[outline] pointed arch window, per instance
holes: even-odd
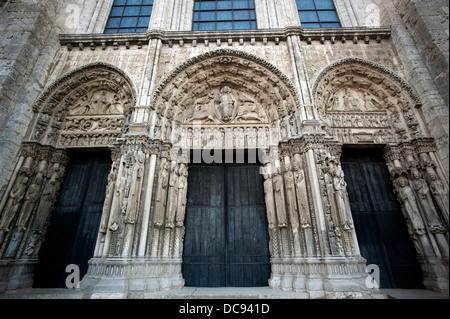
[[[303,28],[340,28],[341,26],[340,22],[333,0],[296,0],[299,15],[301,24]]]
[[[225,30],[234,30],[257,29],[254,0],[195,0],[194,4],[193,21],[192,31],[198,31]]]
[[[133,33],[146,32],[148,28],[153,5],[154,0],[114,0],[114,1],[104,33]]]

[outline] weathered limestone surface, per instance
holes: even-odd
[[[365,293],[365,260],[360,254],[339,159],[343,145],[377,145],[383,148],[386,163],[423,270],[425,287],[448,292],[448,189],[449,157],[448,134],[448,6],[442,1],[335,0],[343,28],[311,30],[301,29],[294,0],[284,1],[255,0],[259,30],[241,31],[191,32],[193,0],[155,0],[148,33],[110,35],[102,34],[113,0],[91,1],[3,1],[0,13],[0,291],[31,286],[34,266],[68,160],[68,150],[78,148],[107,149],[111,151],[112,164],[94,256],[81,286],[95,298],[121,298],[140,293],[184,287],[181,269],[188,168],[185,154],[192,149],[259,149],[263,151],[266,205],[268,215],[272,272],[268,284],[271,288],[308,293],[311,298],[346,295],[361,298]]]

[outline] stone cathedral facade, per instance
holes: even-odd
[[[22,288],[59,286],[46,281],[51,274],[64,283],[66,265],[79,263],[82,273],[81,288],[93,297],[132,297],[151,292],[193,286],[253,285],[244,267],[257,267],[251,253],[237,252],[239,246],[266,252],[267,275],[261,284],[274,289],[302,292],[315,299],[342,295],[360,297],[367,289],[367,264],[380,264],[381,286],[396,288],[419,287],[448,293],[449,227],[448,5],[447,1],[389,0],[280,1],[264,0],[236,1],[159,0],[41,1],[0,1],[0,292]],[[243,188],[246,171],[235,177],[232,163],[255,164],[258,170]],[[245,258],[240,262],[204,261],[223,250]],[[205,276],[220,277],[236,276],[236,281],[202,281]],[[409,250],[412,261],[393,260],[403,252]],[[213,251],[223,229],[224,247]],[[221,185],[219,162],[228,172]],[[256,191],[255,204],[242,204]],[[222,204],[231,198],[239,198],[239,204]],[[253,217],[235,221],[250,211]],[[256,219],[264,226],[255,232]],[[236,271],[235,264],[242,264],[242,272]]]

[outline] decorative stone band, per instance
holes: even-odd
[[[359,292],[366,289],[365,282],[367,275],[365,271],[366,265],[366,260],[361,257],[336,257],[329,256],[321,258],[313,257],[287,258],[271,258],[272,272],[269,282],[269,286],[274,289],[301,291],[308,291],[312,297],[318,297],[326,292]]]
[[[391,27],[359,27],[322,29],[318,30],[290,26],[292,27],[276,29],[269,29],[230,31],[201,31],[197,32],[187,31],[175,31],[150,30],[145,33],[133,34],[60,34],[60,41],[61,45],[65,45],[70,52],[75,48],[81,51],[88,47],[88,51],[99,49],[104,50],[108,47],[112,47],[115,51],[122,47],[129,49],[140,49],[152,39],[159,39],[170,47],[177,45],[181,47],[188,45],[197,46],[200,42],[207,46],[211,43],[215,43],[218,45],[228,46],[238,42],[240,46],[246,43],[254,45],[258,42],[265,44],[272,42],[278,45],[281,41],[285,41],[288,36],[298,36],[307,43],[310,44],[314,41],[319,41],[323,45],[327,40],[332,44],[344,43],[348,40],[356,44],[359,42],[367,44],[371,41],[375,41],[379,44],[382,39],[390,38],[391,32]]]
[[[184,287],[184,280],[181,272],[182,262],[182,258],[110,258],[106,260],[94,258],[89,261],[89,268],[87,274],[80,283],[82,288],[88,291],[92,290],[94,297],[96,293],[107,294],[118,294],[136,291],[156,291],[178,289]]]

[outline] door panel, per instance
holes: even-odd
[[[395,197],[394,190],[386,165],[380,150],[375,149],[371,150],[357,150],[347,149],[342,153],[341,162],[345,176],[356,233],[362,256],[367,259],[367,264],[377,264],[380,268],[380,288],[423,288],[421,270],[417,260],[417,256],[412,241],[408,235],[406,222],[402,214],[400,205]]]
[[[206,287],[216,287],[223,286],[225,279],[225,256],[223,256],[223,247],[225,246],[224,197],[223,187],[224,183],[224,168],[220,166],[194,166],[189,168],[188,189],[185,226],[186,228],[186,234],[184,242],[183,257],[183,274],[187,286],[192,285]]]
[[[87,273],[88,261],[93,255],[106,191],[107,178],[111,165],[109,153],[87,153],[73,153],[66,169],[66,175],[61,187],[60,194],[51,217],[45,240],[39,254],[39,260],[35,270],[34,287],[49,288],[64,288],[67,275],[64,270],[68,264],[77,264],[80,269],[80,280]]]
[[[189,172],[186,219],[185,223],[186,231],[183,254],[183,274],[186,286],[218,287],[223,286],[267,286],[270,273],[267,223],[263,187],[263,180],[257,165],[220,165],[208,166],[190,165]]]
[[[268,261],[268,237],[266,211],[264,197],[264,193],[261,187],[263,184],[263,177],[259,173],[259,166],[229,166],[227,171],[228,217],[228,259],[229,264],[227,277],[229,286],[256,286],[267,285],[267,280],[270,273],[270,265]]]

